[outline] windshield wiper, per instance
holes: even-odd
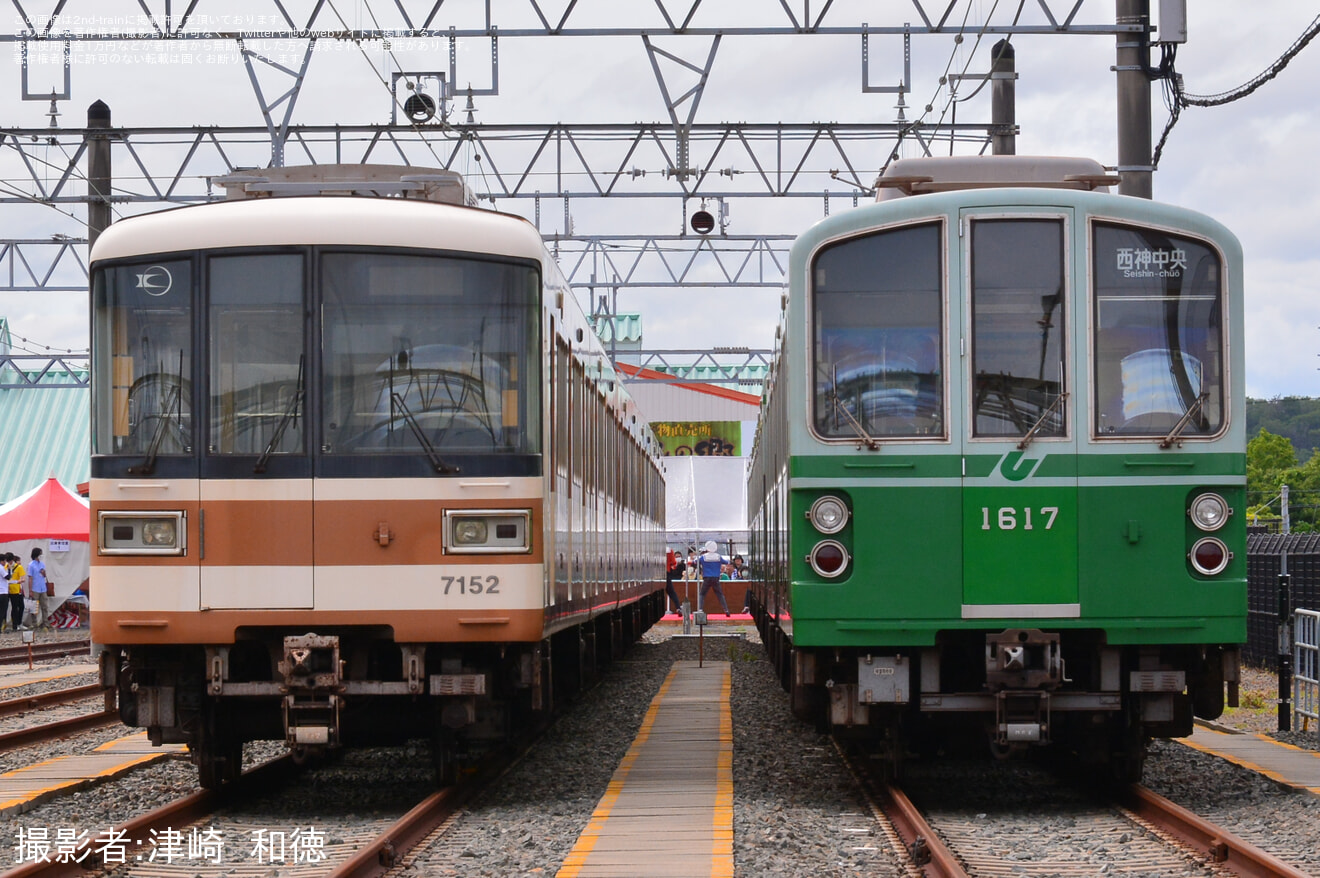
[[[460,472],[460,468],[446,464],[440,457],[400,395],[396,392],[391,392],[391,406],[397,406],[428,458],[437,473],[444,474],[454,474]]]
[[[1024,450],[1029,446],[1040,429],[1046,420],[1063,401],[1070,395],[1066,391],[1060,393],[1056,398],[1044,411],[1034,424],[1025,434],[1017,446],[1019,450]]]
[[[1182,442],[1180,435],[1186,426],[1202,407],[1209,397],[1209,392],[1202,392],[1175,425],[1168,435],[1160,441],[1159,448],[1167,449],[1176,443],[1181,448]]]
[[[147,455],[142,464],[128,468],[127,473],[134,474],[149,475],[153,473],[159,450],[169,422],[168,414],[172,406],[177,403],[180,392],[180,384],[176,383],[170,390],[167,395],[159,416],[157,426],[148,449]]]
[[[253,470],[254,474],[262,474],[266,472],[268,462],[282,438],[288,426],[299,412],[304,395],[304,364],[305,356],[300,356],[297,385],[296,390],[275,429],[267,446],[255,464]]]
[[[831,388],[828,395],[836,410],[844,416],[844,418],[869,450],[876,451],[880,450],[880,443],[867,432],[860,422],[850,413],[842,403],[835,391]]]

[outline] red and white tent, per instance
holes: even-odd
[[[19,556],[25,567],[29,562],[32,548],[41,547],[49,578],[54,585],[54,596],[66,598],[88,579],[90,567],[90,515],[88,502],[62,485],[56,478],[51,477],[36,488],[0,507],[0,553],[11,552]]]

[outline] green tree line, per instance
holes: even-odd
[[[1320,532],[1320,457],[1315,452],[1320,443],[1320,398],[1284,397],[1269,400],[1247,399],[1247,434],[1250,438],[1247,451],[1247,481],[1248,523],[1266,525],[1276,530],[1281,522],[1280,488],[1288,484],[1291,528],[1293,532]]]
[[[1320,446],[1320,399],[1300,397],[1284,397],[1272,399],[1247,399],[1247,437],[1254,437],[1263,429],[1273,434],[1287,438],[1297,453],[1299,461],[1304,463],[1310,459],[1315,449]]]
[[[1264,525],[1276,529],[1281,520],[1281,486],[1288,485],[1291,530],[1296,533],[1320,532],[1320,455],[1312,454],[1304,464],[1299,464],[1296,451],[1288,438],[1262,429],[1247,444],[1247,487],[1248,523]]]

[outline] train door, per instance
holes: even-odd
[[[963,619],[1078,617],[1077,543],[1076,380],[1071,367],[1076,326],[1085,316],[1073,312],[1071,210],[1005,211],[964,211],[960,219],[962,284],[963,530]]]
[[[308,609],[313,606],[311,472],[305,437],[306,328],[303,303],[305,267],[302,253],[265,252],[210,257],[206,263],[208,381],[207,440],[201,484],[200,609]]]

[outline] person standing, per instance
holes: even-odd
[[[31,562],[28,566],[27,574],[30,595],[36,600],[38,607],[38,616],[36,628],[48,627],[48,620],[50,609],[50,591],[46,573],[46,564],[41,560],[42,550],[34,547],[31,552]]]
[[[12,553],[7,553],[7,561],[9,610],[14,630],[22,630],[25,606],[24,595],[26,572],[18,556]]]
[[[706,550],[700,557],[700,565],[702,580],[700,595],[700,606],[704,607],[704,601],[708,592],[713,589],[726,617],[730,615],[727,603],[720,582],[721,573],[724,566],[729,563],[729,559],[718,553],[716,544],[713,540],[706,543]]]
[[[682,602],[677,593],[674,583],[676,578],[682,575],[686,565],[680,556],[672,547],[667,550],[666,561],[667,565],[666,580],[666,592],[672,604],[673,612],[682,615]]]

